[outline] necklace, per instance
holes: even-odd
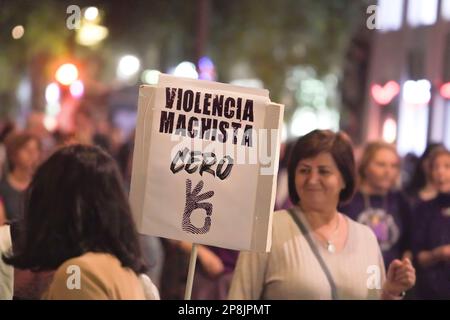
[[[338,221],[337,221],[335,229],[328,239],[323,235],[317,232],[318,231],[314,231],[317,235],[321,236],[325,241],[326,243],[326,247],[327,251],[331,253],[335,253],[336,252],[336,248],[332,240],[338,232],[340,223],[340,217],[338,213]]]

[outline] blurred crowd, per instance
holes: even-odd
[[[417,285],[406,297],[413,298],[450,299],[450,222],[450,163],[450,151],[441,143],[430,143],[420,158],[411,153],[401,159],[393,145],[378,141],[370,141],[357,155],[358,178],[356,193],[349,202],[339,205],[339,211],[354,220],[370,227],[377,238],[386,267],[396,259],[408,257],[417,269]],[[10,225],[12,240],[14,246],[14,225],[19,223],[23,218],[25,196],[37,168],[61,147],[78,144],[98,146],[109,154],[119,166],[124,190],[130,189],[134,135],[126,136],[106,120],[98,120],[88,108],[80,108],[75,114],[73,132],[50,132],[45,129],[42,113],[34,113],[30,115],[24,128],[19,128],[13,121],[0,121],[0,225]],[[143,235],[138,235],[143,254],[149,268],[146,272],[158,288],[162,299],[183,299],[185,289],[191,244]],[[239,252],[206,246],[199,246],[199,258],[193,288],[193,299],[226,299]],[[15,299],[39,299],[52,280],[53,271],[39,271],[15,268],[13,294]],[[293,143],[287,142],[282,145],[275,210],[292,207],[288,190],[288,162]]]

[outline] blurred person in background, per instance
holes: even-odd
[[[45,299],[159,299],[157,289],[149,278],[142,273],[147,270],[141,251],[134,223],[118,169],[113,159],[105,152],[98,147],[83,145],[71,145],[58,150],[38,168],[29,187],[25,203],[25,213],[23,223],[18,230],[18,235],[11,234],[13,249],[11,253],[2,255],[3,260],[17,269],[24,269],[39,272],[54,272],[49,285],[42,296]],[[67,285],[69,267],[73,265],[79,266],[79,288],[74,290]]]
[[[196,269],[192,292],[192,299],[201,300],[226,300],[228,295],[233,274],[239,254],[239,251],[217,247],[200,245],[198,249],[198,255],[200,264]]]
[[[41,148],[40,141],[37,136],[27,131],[22,132],[15,132],[9,135],[5,141],[9,170],[0,182],[0,220],[9,225],[10,235],[11,239],[15,238],[19,226],[23,216],[24,203],[25,192],[40,161],[41,157]],[[14,282],[13,291],[14,299],[38,299],[39,295],[49,282],[49,274],[43,273],[35,273],[28,270],[13,269],[13,276]],[[3,213],[3,219],[1,218]]]
[[[55,141],[52,135],[46,128],[44,124],[45,114],[46,113],[33,111],[28,117],[25,130],[38,138],[40,142],[41,146],[42,159],[48,157],[55,147]]]
[[[401,189],[404,190],[405,194],[408,196],[407,190],[406,189],[411,183],[413,176],[414,175],[420,159],[414,152],[409,152],[403,157],[400,170],[400,177]]]
[[[15,126],[14,122],[7,120],[2,125],[0,131],[0,179],[1,179],[4,173],[8,170],[7,165],[6,147],[5,147],[4,143],[7,136],[15,130]]]
[[[92,117],[91,113],[88,108],[82,105],[75,111],[73,120],[74,122],[74,128],[73,137],[79,144],[94,145],[95,126]]]
[[[430,166],[430,158],[433,153],[440,150],[445,150],[445,147],[440,143],[432,143],[429,144],[420,158],[415,168],[409,184],[405,188],[405,193],[409,196],[411,204],[414,206],[415,205],[422,201],[427,201],[432,199],[438,195],[438,189],[432,181]]]
[[[20,220],[22,216],[24,192],[31,181],[34,172],[40,161],[41,151],[41,147],[39,139],[34,135],[26,131],[24,132],[16,132],[11,134],[6,138],[5,143],[8,165],[8,172],[5,173],[0,181],[0,213],[3,212],[4,216],[0,217],[0,221],[8,223]]]
[[[408,202],[406,198],[396,187],[400,172],[400,159],[394,146],[384,142],[370,142],[364,150],[361,159],[358,172],[359,176],[359,183],[357,191],[351,201],[344,205],[340,206],[340,210],[354,220],[370,227],[376,236],[382,252],[385,265],[387,266],[396,259],[402,259],[405,253],[411,259],[410,248],[410,230],[411,210]]]
[[[240,251],[204,245],[197,245],[198,253],[198,263],[196,267],[193,283],[191,299],[196,300],[223,300],[227,299],[228,294],[233,274]],[[192,244],[184,241],[171,241],[183,251],[184,251],[187,257],[191,255]],[[178,272],[187,275],[188,268],[184,269],[179,269]],[[181,290],[187,283],[182,282]],[[184,293],[182,289],[181,292]]]
[[[433,152],[429,160],[432,180],[436,185],[438,192],[437,196],[430,200],[419,203],[414,211],[413,220],[414,231],[413,238],[413,250],[415,257],[418,272],[417,275],[417,294],[420,299],[439,299],[450,300],[450,151],[441,148]]]
[[[117,149],[116,141],[112,142],[112,130],[111,125],[108,120],[101,117],[99,119],[87,104],[81,104],[74,114],[74,130],[72,133],[72,140],[77,143],[89,145],[95,145],[100,147],[114,157],[116,156]]]

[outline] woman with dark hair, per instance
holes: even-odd
[[[405,253],[408,253],[411,248],[410,239],[410,232],[411,210],[407,199],[400,191],[394,190],[400,174],[400,159],[394,146],[385,142],[379,141],[368,143],[364,150],[359,168],[359,181],[358,190],[350,202],[344,205],[339,207],[340,210],[354,220],[370,227],[376,236],[382,252],[385,265],[389,265],[393,260],[402,258]]]
[[[4,175],[0,181],[0,225],[5,222],[9,223],[20,220],[23,214],[23,199],[24,193],[30,182],[33,174],[40,160],[41,147],[39,139],[35,136],[27,132],[21,132],[17,133],[11,133],[5,140],[6,154],[7,158],[8,170]]]
[[[415,210],[414,219],[413,250],[417,264],[418,270],[418,279],[417,294],[420,299],[450,299],[450,151],[443,149],[439,149],[430,156],[430,167],[432,179],[438,189],[438,194],[434,199],[420,203]]]
[[[433,199],[438,193],[437,188],[432,181],[431,175],[430,164],[430,158],[433,153],[440,150],[445,150],[445,147],[440,143],[433,143],[429,144],[420,158],[414,171],[411,179],[409,184],[405,188],[405,192],[410,198],[411,204],[414,205],[421,201],[427,201]]]
[[[270,253],[255,253],[241,252],[237,264],[229,296],[232,299],[393,299],[400,298],[403,292],[412,287],[415,281],[415,271],[409,260],[394,260],[390,266],[386,276],[382,257],[376,238],[371,230],[365,226],[353,221],[337,211],[338,203],[347,201],[352,197],[355,187],[355,169],[352,146],[349,138],[344,133],[334,133],[328,130],[315,130],[299,139],[293,148],[288,168],[290,197],[295,206],[292,210],[274,212],[272,230],[272,247]]]
[[[5,149],[4,141],[8,135],[12,133],[15,129],[15,125],[13,121],[8,120],[1,124],[0,127],[0,177],[1,179],[3,175],[7,168],[6,147]]]
[[[13,240],[14,249],[12,255],[2,257],[8,263],[19,269],[30,269],[34,271],[56,270],[50,286],[44,295],[44,299],[144,299],[146,295],[139,277],[147,269],[143,260],[135,227],[118,169],[113,159],[98,147],[79,145],[73,145],[60,149],[39,167],[34,176],[26,195],[24,223],[16,244]],[[146,277],[147,284],[152,282]]]

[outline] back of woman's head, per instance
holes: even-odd
[[[51,270],[56,268],[66,260],[90,252],[100,252],[109,253],[117,257],[124,267],[129,267],[138,273],[146,270],[142,259],[137,234],[119,172],[113,159],[98,147],[83,145],[72,145],[58,150],[38,168],[27,192],[24,223],[19,243],[14,255],[6,260],[17,267],[38,270]]]

